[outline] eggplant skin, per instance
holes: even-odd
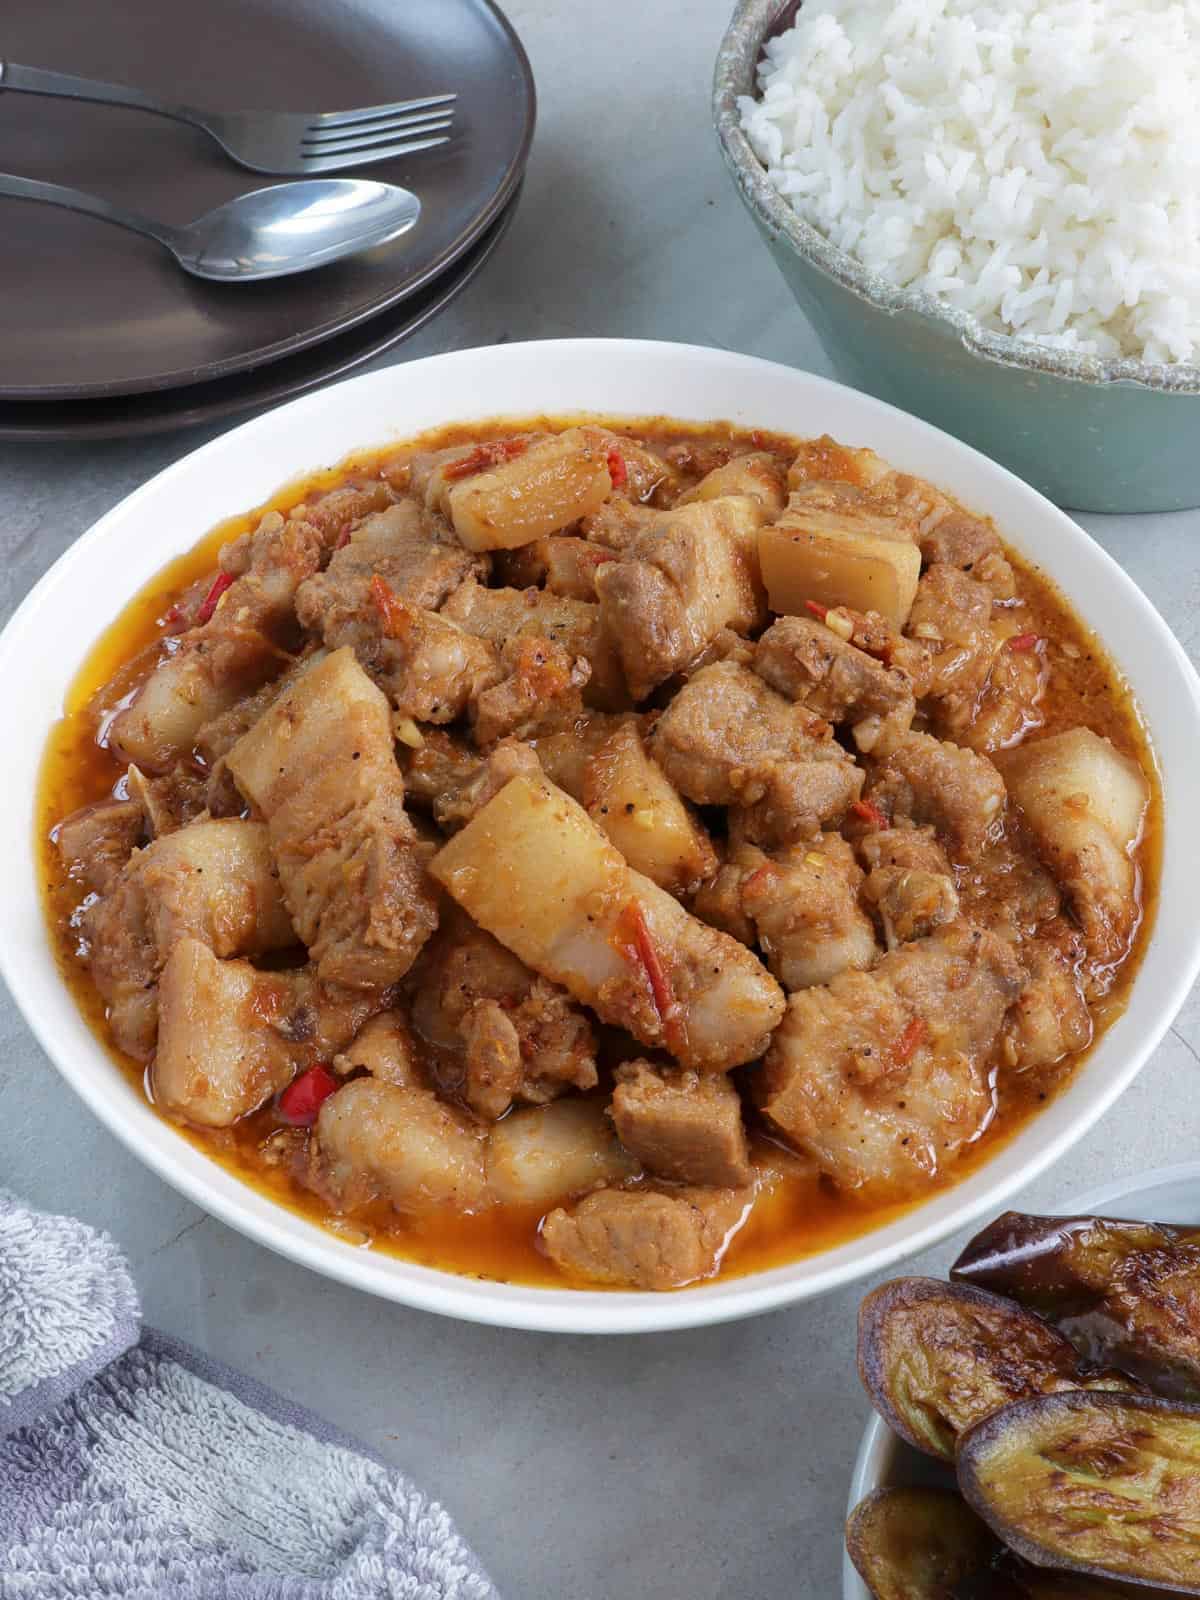
[[[1006,1546],[1031,1564],[1089,1576],[1157,1586],[1167,1593],[1200,1596],[1200,1406],[1144,1395],[1076,1391],[1045,1395],[1012,1404],[977,1423],[958,1440],[957,1476],[964,1498]]]
[[[1096,1217],[1051,1218],[1009,1212],[999,1218],[969,1243],[952,1270],[951,1279],[1003,1293],[1054,1321],[1088,1363],[1117,1367],[1161,1394],[1187,1401],[1200,1401],[1200,1230]]]
[[[952,1600],[1170,1600],[1167,1590],[1033,1567],[1006,1549],[992,1562],[957,1583],[952,1592]]]
[[[951,1600],[958,1582],[987,1564],[1000,1548],[988,1529],[953,1489],[927,1487],[893,1487],[876,1490],[856,1507],[846,1522],[846,1547],[851,1560],[875,1600]]]
[[[860,1307],[858,1326],[858,1363],[860,1378],[879,1414],[902,1439],[920,1452],[953,1462],[958,1434],[1002,1406],[1027,1396],[1125,1380],[1082,1375],[1076,1350],[1060,1332],[1014,1303],[974,1287],[912,1276],[889,1281],[868,1295]]]

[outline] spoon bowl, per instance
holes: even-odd
[[[308,270],[387,242],[413,229],[422,211],[416,194],[396,186],[360,179],[316,179],[269,186],[239,196],[174,232],[174,243],[167,243],[184,269],[204,278],[226,281],[270,278]]]
[[[414,193],[397,186],[361,179],[315,179],[272,185],[241,195],[186,225],[172,226],[114,206],[102,199],[67,187],[0,173],[0,196],[59,205],[147,235],[166,247],[185,271],[205,279],[226,282],[257,281],[308,271],[390,241],[410,231],[420,218],[422,204]]]

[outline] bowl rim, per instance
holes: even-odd
[[[1166,1031],[1200,970],[1200,926],[1190,914],[1200,890],[1200,864],[1183,847],[1188,798],[1200,784],[1200,680],[1166,624],[1116,562],[1072,520],[1004,468],[928,424],[841,385],[778,364],[717,349],[635,340],[570,339],[457,351],[389,367],[309,394],[222,433],[143,483],[69,547],[26,597],[0,636],[0,681],[27,683],[23,696],[0,697],[0,732],[10,753],[10,785],[0,791],[0,838],[26,867],[0,902],[0,967],[21,1013],[61,1075],[131,1152],[197,1205],[269,1248],[344,1283],[416,1307],[479,1322],[552,1332],[631,1333],[699,1326],[758,1313],[821,1294],[878,1271],[968,1225],[1060,1157],[1124,1091]],[[246,1185],[190,1143],[137,1095],[85,1023],[57,969],[42,914],[36,879],[34,783],[23,789],[22,770],[37,772],[63,691],[79,667],[73,650],[64,667],[38,646],[48,636],[90,639],[96,582],[110,586],[112,615],[172,556],[190,547],[236,503],[251,506],[319,461],[387,445],[439,422],[572,410],[562,393],[580,397],[592,413],[718,418],[801,433],[827,425],[862,443],[874,443],[979,508],[993,511],[1007,538],[1026,552],[1040,536],[1039,560],[1071,571],[1076,608],[1093,617],[1097,607],[1136,626],[1139,649],[1124,656],[1134,686],[1145,676],[1143,707],[1156,748],[1159,729],[1173,759],[1163,770],[1163,880],[1155,925],[1127,1006],[1070,1085],[976,1172],[929,1197],[900,1219],[808,1258],[671,1294],[518,1286],[461,1276],[351,1246]],[[434,408],[427,422],[379,420],[423,406]]]
[[[1054,1208],[1053,1215],[1103,1214],[1100,1208],[1122,1203],[1131,1195],[1140,1195],[1169,1183],[1192,1182],[1200,1185],[1200,1161],[1179,1163],[1110,1181],[1069,1197]],[[871,1412],[860,1440],[853,1466],[846,1510],[847,1518],[858,1503],[876,1489],[885,1487],[895,1457],[905,1446],[877,1413]],[[843,1540],[842,1565],[842,1600],[871,1600],[869,1592],[850,1559]]]
[[[873,307],[890,314],[909,313],[942,325],[956,335],[967,351],[984,361],[1060,380],[1100,386],[1118,385],[1169,394],[1200,395],[1200,363],[1148,363],[1132,357],[1100,357],[1052,349],[1016,335],[1001,334],[985,328],[974,315],[951,307],[924,289],[902,287],[870,269],[831,241],[798,214],[770,182],[766,170],[741,127],[738,97],[756,94],[757,70],[765,42],[785,22],[790,26],[803,0],[738,0],[718,52],[713,77],[712,113],[719,144],[743,201],[772,241],[782,238],[815,269]]]

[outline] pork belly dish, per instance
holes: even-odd
[[[663,1290],[790,1261],[878,1225],[976,1166],[1058,1090],[1123,1003],[1152,920],[1161,810],[1152,756],[1119,671],[1065,600],[980,517],[864,448],[664,420],[536,418],[448,428],[321,472],[215,531],[138,595],[91,652],[47,748],[39,804],[47,914],[63,972],[83,1012],[162,1115],[226,1166],[349,1241],[476,1277],[550,1285]]]

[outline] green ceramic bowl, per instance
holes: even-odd
[[[765,41],[793,23],[798,0],[740,0],[718,55],[714,84],[714,115],[721,147],[740,194],[794,295],[840,375],[854,385],[944,428],[1004,464],[1060,505],[1099,512],[1145,512],[1200,507],[1200,368],[1072,356],[1017,338],[994,334],[924,292],[897,288],[866,269],[800,218],[774,188],[740,127],[736,97],[756,92],[755,72]]]

